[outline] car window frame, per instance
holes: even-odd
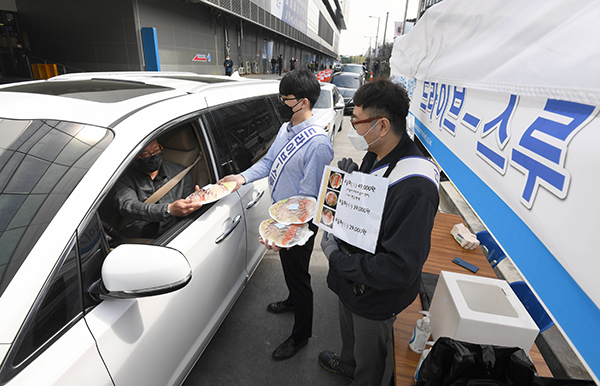
[[[190,123],[198,128],[199,141],[204,141],[203,143],[199,142],[199,146],[205,151],[207,157],[210,157],[211,161],[208,165],[210,177],[214,184],[218,179],[218,174],[212,161],[214,157],[214,151],[211,144],[208,140],[205,133],[205,129],[202,117],[207,113],[208,109],[204,108],[186,114],[176,118],[158,127],[142,140],[138,144],[115,172],[108,183],[97,201],[94,203],[93,210],[97,211],[102,202],[108,197],[110,192],[120,177],[127,169],[143,149],[154,140],[183,125]],[[171,228],[157,238],[153,240],[152,245],[164,246],[167,245],[188,227],[192,223],[211,207],[212,203],[203,206],[198,210],[178,222]]]
[[[172,126],[161,134],[154,137],[156,139],[170,130],[176,129],[179,126],[188,123],[196,124],[200,138],[196,139],[204,142],[199,144],[210,159],[209,166],[208,165],[211,180],[214,184],[220,179],[214,162],[215,152],[212,144],[207,136],[207,131],[203,118],[208,113],[208,109],[203,109],[191,119],[187,119]],[[166,246],[183,232],[190,225],[212,207],[214,203],[210,203],[204,205],[199,209],[179,221],[171,228],[154,240],[153,245]],[[148,142],[149,144],[153,139]]]

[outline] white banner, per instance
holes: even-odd
[[[429,9],[411,32],[395,40],[391,61],[392,77],[407,88],[411,97],[410,113],[415,119],[415,133],[427,148],[524,276],[573,344],[593,373],[600,374],[600,282],[598,278],[600,263],[596,239],[599,233],[600,208],[595,201],[600,185],[598,174],[600,134],[600,74],[595,63],[600,63],[600,40],[596,39],[584,44],[580,36],[599,36],[600,3],[585,1],[536,0],[525,2],[514,0],[491,0],[483,2],[464,0],[446,0]]]
[[[339,169],[330,166],[326,166],[317,201],[317,212],[313,222],[325,231],[332,234],[348,243],[371,253],[375,253],[389,180],[384,178],[362,173],[347,173]]]

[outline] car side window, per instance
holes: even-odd
[[[164,131],[156,137],[150,138],[139,146],[143,149],[156,140],[162,154],[163,162],[155,179],[151,179],[132,161],[116,180],[111,189],[100,205],[98,210],[104,230],[109,239],[110,247],[115,247],[124,243],[164,243],[166,239],[162,237],[172,238],[190,223],[189,219],[195,219],[202,209],[185,217],[173,216],[164,216],[164,209],[168,204],[187,197],[194,192],[194,185],[202,187],[215,181],[213,169],[209,164],[210,159],[204,141],[200,136],[198,117],[194,117],[182,123],[178,122]],[[185,169],[188,169],[179,182],[162,194],[156,203],[144,205],[142,204]]]
[[[218,173],[222,176],[236,173],[235,172],[233,161],[230,157],[230,152],[226,137],[221,134],[220,125],[217,119],[211,113],[205,114],[204,119],[206,124],[210,129],[210,133],[212,137],[215,147],[217,161]]]
[[[27,322],[24,336],[19,338],[20,344],[12,362],[14,367],[23,362],[35,352],[46,342],[57,335],[56,334],[77,318],[82,316],[83,307],[77,260],[77,247],[74,242],[64,261],[52,279],[50,284],[44,288],[43,298],[36,309],[35,314],[29,316]]]
[[[264,156],[273,142],[279,129],[280,125],[278,120],[266,99],[261,98],[242,102],[216,109],[212,111],[213,122],[208,122],[216,141],[220,139],[228,144],[227,148],[223,145],[217,144],[217,149],[223,165],[231,162],[233,166],[230,170],[223,170],[227,172],[239,173],[247,169]]]

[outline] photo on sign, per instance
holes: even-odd
[[[322,213],[321,219],[321,223],[331,228],[333,224],[335,217],[335,211],[325,208]]]
[[[331,208],[336,210],[336,206],[338,201],[338,192],[333,191],[328,189],[328,190],[325,197],[325,204]]]
[[[332,173],[329,179],[329,182],[328,187],[335,190],[339,191],[342,185],[343,179],[343,175],[339,173]]]

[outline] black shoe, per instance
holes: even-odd
[[[344,375],[349,379],[353,381],[353,375],[349,374],[344,371],[341,365],[340,359],[340,355],[336,353],[329,351],[324,351],[319,354],[319,362],[323,368],[332,373]]]
[[[277,361],[285,360],[290,358],[294,356],[302,347],[306,346],[307,342],[308,342],[308,338],[303,340],[299,343],[295,344],[294,340],[290,337],[279,346],[272,354],[272,358]]]
[[[280,314],[286,312],[293,312],[294,310],[293,306],[289,306],[285,304],[285,301],[278,301],[280,302],[275,302],[268,305],[267,307],[267,311],[276,314]]]

